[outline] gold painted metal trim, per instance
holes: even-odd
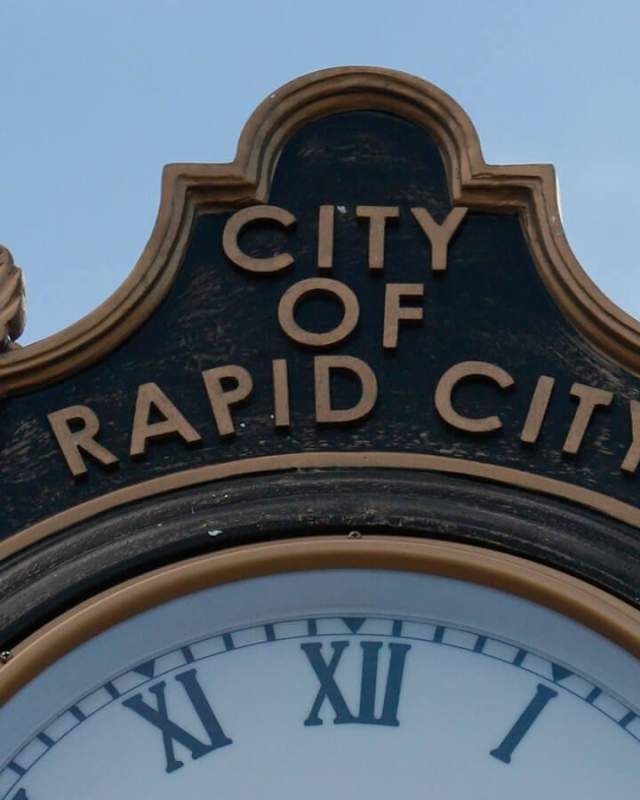
[[[472,477],[557,497],[602,513],[626,524],[640,528],[640,509],[611,497],[576,485],[519,470],[481,462],[435,455],[376,451],[370,452],[312,452],[267,456],[234,461],[186,470],[125,487],[65,510],[11,536],[0,543],[0,561],[72,525],[84,522],[104,512],[137,501],[175,490],[234,477],[304,469],[335,468],[377,468],[435,472]]]
[[[11,659],[0,668],[0,704],[4,703],[23,686],[47,667],[85,641],[116,624],[157,605],[209,587],[256,577],[295,571],[321,569],[383,569],[435,574],[477,583],[517,595],[568,616],[615,642],[635,656],[640,658],[640,611],[580,580],[544,566],[516,557],[468,545],[411,538],[377,536],[354,538],[332,536],[287,540],[247,546],[198,557],[159,569],[115,587],[90,599],[47,625],[17,646]]]
[[[0,353],[12,347],[13,343],[17,340],[24,330],[26,318],[26,310],[25,287],[22,272],[15,264],[12,255],[8,249],[0,244]]]
[[[561,224],[554,169],[549,165],[492,166],[484,162],[476,132],[468,116],[449,96],[431,84],[397,71],[365,67],[346,67],[316,72],[293,81],[271,94],[254,112],[242,131],[235,160],[227,164],[172,164],[164,168],[159,214],[148,243],[130,276],[109,299],[83,319],[51,337],[0,356],[0,395],[29,390],[60,379],[99,360],[130,336],[148,317],[166,295],[178,271],[195,216],[199,211],[229,209],[266,201],[277,159],[286,139],[307,122],[337,112],[360,109],[385,111],[417,123],[434,135],[442,151],[454,205],[519,214],[537,268],[551,296],[577,329],[598,349],[640,376],[640,323],[608,300],[585,274],[568,245]]]

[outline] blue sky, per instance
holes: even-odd
[[[567,237],[583,267],[613,300],[640,318],[640,259],[636,251],[640,214],[637,180],[640,169],[640,4],[623,0],[552,0],[342,1],[247,0],[233,3],[189,0],[0,0],[0,242],[9,247],[28,278],[29,317],[23,344],[44,337],[77,320],[107,298],[131,270],[150,233],[157,209],[162,165],[172,161],[224,161],[232,159],[241,126],[260,100],[289,79],[321,67],[367,63],[404,70],[438,84],[464,107],[478,128],[486,160],[496,163],[552,162],[558,170]]]

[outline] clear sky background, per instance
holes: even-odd
[[[162,165],[171,161],[218,162],[232,160],[241,127],[259,101],[280,85],[304,73],[329,66],[361,64],[398,68],[436,83],[463,106],[478,128],[486,160],[495,164],[553,162],[560,180],[565,231],[579,261],[604,292],[631,314],[640,318],[640,187],[640,3],[629,0],[384,0],[235,0],[0,0],[0,241],[10,248],[27,278],[29,310],[25,343],[44,337],[79,319],[108,297],[132,269],[152,229],[157,209]]]

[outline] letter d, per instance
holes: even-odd
[[[348,423],[363,419],[373,408],[377,399],[378,389],[376,376],[371,368],[363,361],[355,357],[336,355],[332,356],[316,356],[314,360],[316,423]],[[350,372],[358,378],[361,388],[360,400],[353,406],[345,409],[336,409],[331,406],[331,372],[334,368]]]

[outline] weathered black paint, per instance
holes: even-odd
[[[628,527],[567,504],[534,494],[447,476],[380,470],[359,472],[319,470],[233,480],[170,494],[115,510],[51,538],[48,542],[23,552],[6,564],[0,584],[0,629],[4,646],[11,646],[46,621],[93,594],[122,581],[168,563],[228,547],[276,539],[333,534],[347,535],[353,529],[365,535],[417,536],[468,543],[519,554],[588,580],[640,606],[638,533]]]
[[[431,273],[428,244],[409,214],[410,206],[423,206],[440,222],[450,208],[445,172],[435,142],[414,124],[380,113],[351,111],[305,125],[286,145],[276,169],[269,201],[295,213],[298,226],[286,237],[274,227],[254,228],[245,241],[253,253],[263,255],[286,247],[296,256],[295,266],[274,276],[253,276],[228,263],[221,249],[221,235],[228,213],[202,215],[197,221],[177,281],[153,315],[128,341],[99,363],[51,387],[0,402],[0,531],[5,537],[55,513],[118,488],[200,465],[288,452],[374,450],[440,454],[517,468],[583,486],[637,505],[639,476],[624,475],[619,469],[632,437],[626,398],[640,399],[637,380],[593,349],[563,317],[540,282],[517,216],[471,212],[450,248],[447,273]],[[354,355],[368,362],[379,376],[378,404],[368,419],[349,427],[319,427],[313,420],[312,352],[289,341],[277,325],[277,304],[284,290],[295,281],[318,275],[315,258],[318,205],[325,203],[346,207],[336,218],[335,278],[349,284],[360,298],[361,320],[352,337],[327,352]],[[536,507],[564,508],[568,519],[582,519],[570,546],[552,530],[539,526],[549,558],[539,552],[542,545],[500,532],[468,536],[460,519],[447,532],[454,538],[481,541],[560,565],[634,600],[633,576],[638,574],[637,532],[562,503],[537,498]],[[464,359],[495,362],[512,374],[517,386],[506,393],[480,382],[456,395],[459,409],[474,416],[500,412],[504,428],[491,436],[466,435],[445,425],[434,410],[433,395],[437,380],[449,366]],[[151,443],[146,457],[133,461],[127,454],[137,385],[150,381],[158,383],[204,437],[201,447],[187,447],[178,440]],[[116,469],[106,470],[91,461],[87,479],[73,480],[46,422],[46,413],[74,404],[89,405],[102,419],[101,441],[122,460]],[[239,430],[233,440],[219,440],[200,375],[203,369],[230,363],[242,364],[254,375],[254,395],[234,413]],[[382,318],[385,282],[425,282],[424,324],[402,327],[398,351],[382,352]],[[325,492],[328,529],[342,529],[352,521],[386,530],[397,488],[381,494],[377,514],[353,514],[359,495],[341,494],[340,486],[364,492],[363,484],[343,470],[321,474],[345,503],[342,518]],[[576,458],[560,453],[576,405],[568,391],[575,381],[616,392],[612,407],[596,414]],[[388,226],[385,270],[375,275],[367,269],[367,226],[355,219],[355,205],[401,205],[401,220]],[[151,542],[110,568],[109,578],[150,565],[205,548],[204,538],[194,545],[186,527],[157,551]],[[522,446],[519,435],[536,381],[542,373],[556,378],[556,387],[542,436],[535,446]],[[292,429],[276,432],[271,419],[271,359],[287,358],[291,383]],[[278,512],[282,534],[318,527],[322,506],[311,500],[309,515]],[[75,544],[60,534],[37,548],[48,568]],[[288,480],[282,477],[229,481],[229,485],[263,486],[265,506]],[[449,480],[469,493],[524,497],[522,493],[490,488],[488,484]],[[335,307],[326,301],[312,304],[319,330],[335,321]],[[411,493],[424,486],[426,504],[434,476],[411,477]],[[379,478],[368,470],[363,483],[404,484],[405,476]],[[609,553],[616,537],[628,547],[626,560]],[[348,402],[353,386],[337,381],[337,400]],[[245,529],[260,539],[260,523],[245,518]],[[227,488],[220,484],[208,493],[222,504]],[[292,482],[311,491],[321,473],[313,473],[307,482]],[[241,541],[242,533],[223,537],[225,545]],[[109,514],[86,530],[108,527]],[[78,582],[95,580],[79,569]],[[31,552],[15,562],[28,563]]]

